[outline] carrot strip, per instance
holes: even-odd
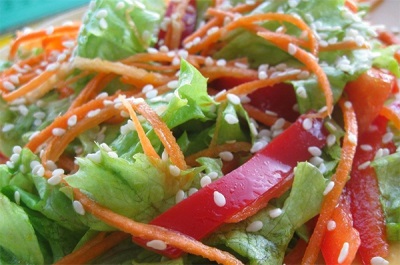
[[[354,13],[357,13],[358,11],[358,6],[356,2],[352,0],[346,0],[345,2],[345,6],[351,11]]]
[[[127,101],[127,99],[120,95],[119,98],[121,101],[124,107],[127,109],[134,124],[140,140],[144,153],[148,156],[159,160],[161,159],[160,157],[155,150],[147,136],[132,106],[132,104]]]
[[[341,99],[339,103],[344,115],[344,125],[346,133],[345,134],[339,163],[336,171],[331,180],[335,183],[332,189],[323,199],[320,214],[316,226],[307,246],[305,254],[302,261],[302,265],[309,264],[314,264],[318,256],[323,238],[326,230],[327,224],[330,219],[335,208],[338,203],[345,184],[350,173],[357,145],[357,137],[358,133],[356,117],[353,107],[346,104],[345,100]]]
[[[396,108],[392,108],[389,106],[383,106],[379,114],[385,117],[389,120],[392,121],[396,128],[400,130],[400,112],[398,109],[396,112]]]
[[[233,153],[241,152],[242,151],[246,152],[250,151],[251,147],[251,144],[247,142],[237,142],[233,143],[228,143],[220,145],[215,145],[208,148],[186,157],[186,162],[188,165],[195,166],[197,165],[196,159],[200,158],[201,157],[218,157],[219,153],[223,152],[224,151],[229,151]]]
[[[221,264],[233,265],[236,264],[238,265],[242,263],[232,255],[224,251],[205,245],[194,239],[173,231],[157,226],[137,222],[124,216],[122,216],[98,204],[89,198],[77,189],[74,189],[74,197],[81,202],[85,210],[107,224],[132,235],[138,237],[148,240],[160,240],[170,246],[178,248],[188,253],[201,256],[210,260],[211,261],[215,261]]]
[[[124,76],[139,83],[158,85],[166,84],[170,79],[170,78],[160,74],[156,73],[152,73],[145,70],[141,69],[118,62],[112,62],[99,59],[88,59],[79,57],[75,57],[73,64],[74,67],[84,70],[94,71],[106,73],[113,73]]]
[[[222,66],[206,66],[199,69],[199,70],[202,74],[204,77],[208,78],[208,82],[210,82],[214,80],[222,77],[239,78],[250,78],[257,79],[258,77],[258,71],[250,69],[244,69],[236,67]]]
[[[105,232],[101,232],[83,246],[81,248],[57,261],[54,265],[84,264],[88,263],[88,262],[104,253],[119,243],[128,238],[131,235],[121,232],[114,232],[108,235],[107,236]]]
[[[212,18],[212,19],[208,21],[205,25],[199,28],[193,33],[184,39],[183,42],[184,46],[191,42],[193,42],[196,38],[200,38],[205,35],[206,35],[207,31],[213,27],[221,25],[222,21],[220,18]]]
[[[22,43],[36,40],[44,38],[50,35],[45,31],[47,30],[38,30],[40,31],[36,31],[26,34],[22,35],[16,38],[13,42],[10,47],[9,58],[11,60],[14,58],[19,47]],[[80,27],[80,24],[75,24],[73,25],[67,25],[54,28],[54,30],[52,34],[67,34],[72,32],[76,32],[77,33]]]
[[[291,51],[294,57],[304,64],[307,68],[315,74],[323,92],[325,96],[327,109],[326,112],[320,114],[325,116],[331,114],[333,110],[333,96],[329,81],[327,77],[322,68],[321,68],[313,55],[298,47],[293,47],[295,51]],[[262,37],[276,45],[282,50],[287,51],[290,49],[290,43],[285,40],[287,39],[279,38],[276,36],[272,37],[267,33],[262,33],[257,34]]]
[[[144,101],[133,105],[133,108],[143,116],[145,117],[147,121],[151,124],[155,132],[163,144],[165,149],[171,160],[171,162],[181,169],[186,169],[187,167],[183,153],[176,141],[176,140],[171,131],[165,123],[149,105],[148,105]]]
[[[339,42],[325,46],[320,46],[319,50],[322,52],[332,51],[343,50],[365,49],[369,49],[370,47],[367,43],[361,44],[363,45],[359,45],[354,41],[342,41],[344,42]]]
[[[243,106],[250,117],[263,124],[267,126],[272,126],[279,118],[280,117],[273,116],[268,114],[253,106],[249,104],[244,104]],[[291,123],[287,121],[285,121],[285,123],[283,127],[285,129],[290,126]]]

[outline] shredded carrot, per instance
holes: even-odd
[[[81,202],[85,210],[107,224],[133,236],[148,240],[152,240],[156,239],[165,242],[167,245],[178,248],[188,253],[201,256],[210,260],[211,261],[215,261],[221,264],[232,265],[236,264],[238,265],[243,263],[230,254],[224,251],[219,250],[219,249],[207,246],[198,241],[197,241],[192,238],[168,229],[161,227],[137,222],[124,216],[118,214],[98,204],[89,198],[77,189],[74,189],[74,197]]]
[[[144,153],[148,156],[156,159],[158,160],[162,159],[160,157],[155,150],[147,136],[132,106],[132,104],[127,101],[127,99],[120,95],[119,98],[121,101],[124,107],[127,109],[134,124],[140,140]]]
[[[250,69],[243,69],[238,67],[224,66],[205,66],[199,69],[199,70],[202,74],[204,77],[208,78],[208,82],[210,82],[214,80],[222,77],[239,78],[250,78],[257,79],[258,77],[258,71]]]
[[[214,157],[214,158],[218,157],[221,152],[225,151],[229,151],[233,153],[242,152],[246,152],[250,151],[251,147],[251,144],[247,142],[237,142],[233,143],[228,143],[220,145],[215,145],[203,150],[191,155],[186,157],[186,161],[188,165],[194,166],[198,165],[196,161],[196,159],[200,158],[201,157]]]
[[[396,35],[389,31],[386,30],[384,31],[379,32],[379,38],[384,44],[389,45],[400,45],[400,38],[396,36]]]
[[[180,1],[179,1],[174,11],[174,16],[171,16],[171,21],[168,25],[165,37],[164,39],[165,43],[164,43],[167,47],[171,49],[175,49],[179,48],[181,41],[181,37],[183,33],[184,29],[183,19],[185,15],[186,11],[187,8],[189,4],[189,0],[182,0]]]
[[[101,232],[92,239],[87,242],[87,243],[77,250],[54,263],[56,265],[63,265],[76,264],[74,265],[82,264],[86,264],[93,259],[99,256],[119,243],[128,238],[131,235],[121,232],[113,232],[107,236],[106,232]]]
[[[200,38],[205,35],[206,35],[207,31],[213,27],[221,25],[222,21],[222,19],[218,18],[212,18],[212,19],[208,21],[205,25],[199,28],[193,33],[187,37],[183,40],[183,44],[186,45],[191,42],[193,42],[196,38]]]
[[[35,31],[30,33],[24,34],[16,38],[13,42],[10,47],[9,58],[11,60],[15,57],[16,53],[21,44],[32,41],[45,38],[45,37],[49,36],[48,32],[45,30],[38,30],[40,31]],[[79,27],[80,29],[80,24],[76,24],[72,25],[67,25],[54,28],[54,31],[49,34],[59,34],[61,35],[71,33],[78,33]]]
[[[250,117],[259,122],[267,126],[272,126],[279,118],[279,117],[268,114],[253,106],[249,104],[244,104],[243,106]],[[283,128],[285,129],[290,126],[291,123],[287,121],[285,121]]]
[[[294,50],[293,56],[301,62],[311,71],[315,74],[322,90],[325,96],[327,111],[319,114],[326,116],[331,114],[333,110],[333,96],[329,81],[324,71],[320,66],[313,55],[298,47],[295,47],[295,52]],[[268,33],[262,32],[264,33],[259,33],[260,36],[271,42],[284,51],[288,51],[290,43],[289,43],[283,38],[278,38],[277,36],[271,37]]]
[[[355,41],[345,41],[341,42],[338,42],[333,44],[329,44],[326,46],[320,46],[319,50],[322,52],[332,51],[343,50],[365,49],[370,49],[370,47],[367,43],[363,43],[362,45],[357,44]]]
[[[351,11],[354,13],[357,13],[358,11],[358,6],[356,2],[357,1],[350,0],[346,0],[345,2],[345,6]]]
[[[344,99],[340,99],[339,104],[343,112],[344,117],[345,137],[344,137],[340,160],[335,173],[331,179],[334,183],[333,189],[323,198],[323,200],[319,217],[313,233],[310,239],[304,256],[302,262],[303,265],[309,265],[314,264],[319,254],[321,243],[325,233],[328,221],[329,221],[334,210],[339,201],[342,192],[351,170],[357,144],[357,137],[358,133],[356,117],[353,107],[346,104]]]
[[[165,123],[149,105],[143,101],[137,104],[133,105],[134,109],[147,119],[147,120],[152,126],[155,132],[163,144],[165,149],[171,160],[171,162],[181,169],[186,169],[187,167],[182,151],[176,141],[176,140],[171,131]]]
[[[394,124],[396,128],[400,130],[400,111],[395,109],[395,108],[388,106],[383,106],[380,112],[380,115],[384,116]]]

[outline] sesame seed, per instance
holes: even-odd
[[[15,85],[12,83],[8,81],[4,81],[3,83],[3,87],[9,91],[15,90]]]
[[[18,106],[18,110],[21,114],[21,115],[25,116],[29,113],[29,109],[24,105],[20,105]]]
[[[369,167],[371,162],[369,161],[367,161],[363,163],[358,166],[358,170],[363,170]]]
[[[366,151],[372,151],[373,149],[373,147],[372,146],[367,144],[364,144],[360,146],[361,150]]]
[[[148,242],[147,241],[146,246],[157,250],[165,250],[167,248],[167,244],[163,241],[159,240],[152,240]]]
[[[75,125],[76,125],[78,117],[76,116],[78,115],[73,115],[69,117],[67,121],[67,125],[71,127]]]
[[[148,98],[148,99],[156,97],[158,94],[158,90],[154,89],[149,91],[144,95]]]
[[[57,56],[57,62],[61,62],[65,60],[67,56],[65,53],[63,53]]]
[[[265,114],[276,117],[277,116],[279,115],[276,113],[276,112],[268,110],[265,110]]]
[[[212,182],[211,178],[207,175],[203,176],[200,180],[200,183],[201,187],[204,187],[208,185]]]
[[[305,118],[302,123],[302,126],[304,130],[309,130],[311,129],[313,125],[313,121],[309,118]]]
[[[249,125],[249,127],[250,131],[253,136],[256,136],[258,133],[257,127],[255,123],[251,122]]]
[[[332,220],[329,220],[327,223],[327,230],[329,231],[333,231],[336,227],[336,222]]]
[[[179,83],[178,84],[178,80],[171,80],[173,81],[169,81],[167,84],[167,87],[171,89],[175,89],[177,88]]]
[[[336,142],[336,136],[333,134],[329,134],[326,140],[328,147],[329,147],[333,146]]]
[[[47,64],[46,71],[56,71],[59,67],[60,66],[58,62],[54,62],[56,63],[52,63],[48,65]]]
[[[44,167],[40,164],[36,165],[32,170],[32,174],[42,177],[44,176],[45,171]]]
[[[214,172],[209,172],[208,175],[211,179],[216,179],[218,177],[218,173],[213,171]]]
[[[235,115],[229,113],[224,116],[224,120],[229,124],[231,125],[236,124],[240,121],[239,120]]]
[[[54,32],[54,26],[50,26],[46,29],[45,30],[46,34],[49,35],[53,34]]]
[[[339,264],[343,263],[343,261],[347,258],[349,251],[349,243],[347,242],[346,241],[343,245],[338,258],[338,262]]]
[[[262,221],[256,220],[258,221],[254,221],[247,226],[246,229],[247,232],[257,232],[261,230],[263,226],[263,225]]]
[[[297,51],[297,46],[291,43],[289,43],[288,46],[288,52],[290,55],[294,55]]]
[[[297,88],[296,91],[296,95],[300,97],[301,98],[305,98],[309,97],[307,95],[306,89],[302,86],[301,86]]]
[[[142,89],[142,93],[146,93],[154,89],[154,86],[150,84],[145,85]]]
[[[206,66],[212,66],[214,64],[214,60],[210,57],[206,57],[205,62],[204,62]]]
[[[230,102],[235,105],[236,105],[240,104],[241,100],[240,99],[237,95],[229,93],[227,94],[227,98],[229,101]]]
[[[179,62],[181,62],[179,57],[174,57],[172,61],[172,65],[177,66],[181,63]]]
[[[352,107],[352,103],[350,101],[346,101],[344,104],[345,108],[350,109]]]
[[[221,152],[219,153],[219,157],[224,161],[232,161],[234,157],[232,152],[226,151]]]
[[[63,43],[62,41],[62,46],[68,49],[70,49],[74,47],[75,46],[75,42],[73,41],[64,41]]]
[[[187,59],[188,55],[188,51],[184,50],[179,50],[178,52],[178,56],[179,56],[184,59]]]
[[[54,186],[59,184],[61,182],[62,178],[62,176],[60,175],[56,175],[51,177],[47,180],[47,183]]]
[[[216,65],[219,66],[226,66],[226,60],[224,59],[219,59],[218,61],[217,59]]]
[[[165,53],[169,51],[169,49],[166,45],[162,45],[159,49],[159,51],[164,52],[165,52]]]
[[[185,199],[185,192],[182,190],[178,190],[178,191],[175,196],[175,200],[176,204],[180,202]]]
[[[255,142],[250,150],[251,153],[255,153],[263,149],[268,143],[269,142],[265,141],[261,140],[262,141],[257,141]]]
[[[18,154],[12,154],[10,158],[9,159],[10,161],[14,163],[18,162],[18,161],[20,157],[20,155]]]
[[[99,19],[106,18],[108,15],[108,11],[105,9],[101,9],[99,10],[98,10],[95,16],[98,20]]]
[[[296,6],[299,4],[300,0],[289,0],[288,3],[288,5],[292,8],[298,7]]]
[[[248,65],[244,63],[236,62],[234,63],[235,67],[242,69],[248,69]]]
[[[37,113],[36,111],[33,115],[34,118],[39,119],[44,119],[46,117],[46,113],[39,111]]]
[[[321,156],[322,152],[321,149],[316,146],[312,146],[308,147],[308,152],[313,156]]]
[[[52,129],[52,134],[55,136],[61,136],[65,134],[66,130],[61,128],[56,128]]]
[[[286,122],[284,118],[278,118],[271,127],[271,130],[277,130],[282,129],[285,124],[285,122]]]
[[[207,36],[212,35],[218,32],[219,31],[219,27],[215,26],[211,28],[207,31],[207,35],[209,35]]]
[[[15,125],[13,124],[8,123],[4,124],[4,125],[2,129],[2,132],[8,132],[14,129]]]
[[[214,191],[213,196],[214,202],[217,206],[222,207],[226,205],[226,200],[225,196],[221,193],[217,191]]]
[[[350,143],[355,144],[357,144],[357,136],[351,133],[348,135],[348,141],[349,139]]]
[[[92,153],[87,155],[86,157],[90,160],[95,163],[101,163],[102,159],[102,157],[100,151],[95,152],[97,153]]]
[[[14,199],[15,203],[19,205],[20,203],[21,195],[20,197],[20,192],[19,191],[15,191],[14,194]]]
[[[46,164],[46,168],[53,171],[57,169],[57,166],[54,161],[50,160],[47,160],[45,166]]]
[[[123,9],[125,7],[125,3],[121,1],[117,3],[116,8],[118,10]]]
[[[107,152],[108,156],[112,158],[118,158],[118,154],[116,152],[112,151],[111,152]]]
[[[14,154],[20,154],[22,150],[22,148],[21,147],[16,145],[17,146],[14,146],[12,150]]]
[[[263,80],[267,79],[268,77],[268,75],[266,71],[258,71],[258,79]]]
[[[73,207],[74,211],[80,215],[85,215],[85,210],[83,206],[80,201],[74,200],[73,203]]]
[[[394,137],[393,133],[389,132],[387,132],[387,133],[383,135],[382,139],[382,143],[386,144],[392,141],[393,137]]]
[[[87,117],[90,118],[97,116],[99,113],[100,115],[101,109],[94,109],[96,110],[92,110],[88,112]]]
[[[328,194],[333,188],[335,184],[333,181],[329,181],[329,182],[324,191],[323,190],[323,194],[324,196]]]
[[[99,25],[101,29],[106,30],[108,28],[108,24],[106,20],[103,18],[102,17],[99,21]]]
[[[190,188],[188,192],[189,197],[190,196],[197,192],[199,190],[196,188]]]
[[[379,256],[371,258],[371,265],[389,265],[389,261],[388,261],[385,259]]]
[[[19,75],[15,74],[16,75],[11,75],[9,78],[11,82],[15,85],[18,85],[20,81],[19,80]]]
[[[274,219],[275,218],[279,217],[283,212],[283,210],[279,208],[275,208],[277,209],[273,209],[268,212],[270,217]]]
[[[310,75],[310,73],[308,71],[304,70],[305,71],[301,71],[301,73],[296,77],[300,79],[305,79],[309,77]]]
[[[321,157],[317,156],[313,156],[310,160],[309,162],[315,166],[319,166],[320,164],[324,162],[324,161]]]
[[[174,165],[169,165],[169,171],[171,175],[176,177],[180,175],[181,171],[180,168]]]

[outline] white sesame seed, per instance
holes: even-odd
[[[6,164],[8,168],[13,169],[15,165],[14,164],[13,162],[9,161],[7,161]]]
[[[225,196],[221,193],[217,191],[214,191],[213,196],[214,202],[217,206],[222,207],[226,205],[226,200]]]
[[[101,9],[99,10],[98,10],[95,16],[98,20],[99,19],[106,18],[108,15],[108,11],[105,9]]]
[[[175,196],[175,202],[176,204],[180,202],[185,199],[186,195],[185,197],[185,192],[182,190],[178,190],[178,191]]]
[[[224,161],[232,161],[234,157],[232,152],[226,151],[221,152],[219,153],[219,157]]]
[[[142,89],[142,93],[146,93],[154,89],[154,86],[150,84],[145,85]]]
[[[249,124],[250,131],[253,136],[255,136],[259,133],[258,132],[257,128],[256,123],[252,122]]]
[[[216,65],[219,66],[225,66],[226,64],[226,60],[224,59],[219,59],[218,61],[217,59]]]
[[[90,118],[97,116],[99,113],[100,115],[101,109],[94,109],[96,110],[92,110],[88,112],[87,117]]]
[[[270,116],[274,116],[275,117],[279,115],[275,112],[270,110],[265,110],[265,114],[266,114]]]
[[[101,163],[102,159],[102,157],[100,151],[95,152],[97,153],[91,153],[86,156],[88,159],[95,163]]]
[[[199,190],[196,188],[190,188],[188,192],[189,197],[190,196],[197,192]]]
[[[313,156],[321,156],[322,152],[320,148],[316,146],[312,146],[308,147],[308,152]]]
[[[30,168],[33,170],[36,166],[40,165],[40,162],[35,160],[30,163]]]
[[[45,171],[44,167],[40,164],[36,165],[32,170],[32,174],[36,175],[41,177],[44,176]]]
[[[246,104],[251,102],[251,99],[246,95],[242,95],[240,96],[241,102],[241,103]]]
[[[73,41],[66,41],[62,42],[63,47],[68,48],[66,49],[70,49],[74,47],[75,46],[75,42]]]
[[[347,258],[349,251],[349,243],[347,242],[346,241],[343,245],[338,258],[338,262],[339,264],[343,263],[343,261]]]
[[[240,99],[237,95],[229,93],[227,94],[227,98],[229,101],[230,102],[235,105],[236,105],[240,104],[241,100]]]
[[[13,124],[7,123],[3,125],[2,132],[8,132],[14,129],[15,125]]]
[[[65,134],[66,130],[62,128],[53,128],[52,130],[52,134],[55,136],[61,136]]]
[[[157,54],[158,52],[158,50],[156,48],[150,47],[148,49],[147,47],[147,52],[150,54]]]
[[[291,43],[289,43],[288,46],[288,52],[290,55],[294,55],[297,51],[297,46]]]
[[[154,89],[149,91],[145,94],[146,98],[150,99],[153,98],[155,98],[158,94],[158,90]]]
[[[211,179],[216,179],[218,177],[218,173],[213,171],[211,172],[209,172],[208,175]]]
[[[64,170],[60,168],[58,168],[52,171],[52,176],[60,176],[64,174]],[[54,163],[53,160],[52,162]]]
[[[18,106],[18,110],[21,114],[21,115],[25,116],[29,113],[29,109],[24,105],[20,105]]]
[[[324,191],[323,190],[323,194],[324,196],[328,194],[334,187],[335,183],[333,181],[329,181],[329,182],[326,187]]]
[[[179,65],[181,61],[179,57],[174,57],[172,61],[172,65],[177,66]]]
[[[51,160],[47,160],[45,164],[46,168],[52,171],[56,170],[57,168],[57,166],[54,161]]]
[[[366,151],[372,151],[373,149],[373,147],[372,146],[367,144],[364,144],[360,146],[361,150]]]
[[[285,124],[285,122],[286,122],[284,118],[278,118],[271,127],[271,130],[278,130],[282,129]]]
[[[37,113],[36,111],[33,115],[34,118],[39,119],[44,119],[46,117],[46,113],[39,111]]]
[[[76,116],[78,115],[73,115],[69,117],[67,121],[67,125],[71,127],[75,125],[76,125],[78,117]]]
[[[392,141],[393,137],[394,137],[393,133],[389,132],[387,132],[387,133],[383,135],[382,139],[382,143],[386,144]]]
[[[116,152],[112,151],[111,152],[107,152],[107,155],[112,158],[118,158],[118,154]]]
[[[178,56],[179,56],[184,59],[187,59],[188,55],[188,51],[182,49],[178,51]]]
[[[80,201],[74,200],[73,203],[73,207],[74,211],[80,215],[85,215],[85,210],[83,206]]]
[[[298,76],[297,74],[297,78],[301,79],[305,79],[309,77],[310,75],[310,73],[308,71],[304,70],[305,71],[301,71],[301,72]]]
[[[8,81],[3,81],[3,87],[9,91],[15,90],[15,88],[16,88],[14,84]]]
[[[46,34],[49,35],[53,34],[54,32],[54,26],[50,26],[46,29],[45,30]]]
[[[14,154],[20,154],[22,150],[22,148],[21,147],[16,145],[17,146],[14,146],[12,150]]]
[[[174,51],[169,51],[167,54],[168,57],[174,57],[176,54],[176,52]]]
[[[12,154],[10,158],[9,159],[11,162],[16,163],[17,163],[20,157],[20,155],[18,154],[14,154],[16,153]]]
[[[219,27],[215,26],[211,28],[207,31],[207,35],[212,35],[216,33],[217,31],[218,33]]]
[[[352,103],[350,101],[346,101],[344,104],[345,108],[350,109],[352,107]]]
[[[211,178],[207,175],[203,176],[200,180],[200,183],[201,187],[204,187],[208,185],[212,182]]]
[[[327,230],[329,231],[333,231],[336,227],[336,222],[333,220],[329,220],[327,223]]]
[[[163,241],[159,240],[152,240],[148,242],[147,241],[146,246],[157,250],[165,250],[167,248],[167,244]]]
[[[336,142],[336,136],[333,134],[329,134],[326,140],[328,147],[329,147],[333,146]]]
[[[324,161],[321,157],[317,156],[313,156],[310,160],[309,162],[313,165],[315,166],[319,166],[320,164],[324,162]]]
[[[119,10],[124,8],[125,7],[125,3],[123,1],[119,1],[116,6],[116,9]]]
[[[247,64],[239,62],[236,62],[234,63],[235,67],[242,69],[248,69],[249,66]]]
[[[296,6],[299,4],[300,0],[289,0],[288,3],[288,5],[292,8],[298,7]]]
[[[256,141],[253,145],[250,150],[251,153],[255,153],[263,149],[268,143],[267,141],[261,140],[260,141]]]
[[[302,86],[301,86],[297,88],[296,91],[296,95],[300,97],[301,98],[305,98],[309,97],[307,95],[306,89]]]
[[[371,162],[369,161],[367,161],[363,163],[358,166],[358,170],[363,170],[369,167]]]
[[[379,256],[371,258],[371,265],[389,265],[389,261],[388,261],[385,259]]]
[[[159,51],[167,53],[169,50],[169,49],[166,45],[162,45],[159,49]]]
[[[210,57],[206,57],[205,61],[205,65],[208,66],[212,66],[214,64],[214,60]]]
[[[349,133],[348,138],[350,142],[350,143],[355,144],[357,144],[357,136],[351,133]]]
[[[224,120],[229,124],[231,125],[236,124],[240,121],[239,120],[235,115],[229,113],[224,116]]]
[[[262,221],[256,220],[258,221],[254,221],[247,226],[246,229],[247,232],[257,232],[261,230],[263,226],[263,225]]]
[[[169,165],[169,171],[171,175],[176,177],[180,175],[181,171],[182,170],[178,169],[180,168],[174,165]]]
[[[102,17],[99,21],[99,25],[101,29],[106,30],[108,28],[108,24],[106,20],[103,18]]]
[[[60,183],[62,179],[62,175],[57,175],[50,177],[47,181],[47,183],[54,186],[59,184]]]
[[[268,213],[270,217],[274,219],[275,218],[279,217],[283,212],[283,210],[279,208],[275,208],[275,209],[270,210]]]
[[[18,85],[20,81],[19,80],[19,75],[15,74],[16,75],[11,75],[9,78],[11,82],[15,85]]]
[[[179,83],[178,84],[178,80],[171,80],[173,81],[169,81],[167,84],[167,87],[171,89],[175,89],[177,88]]]
[[[267,79],[268,77],[268,75],[266,71],[258,71],[258,79],[263,80]]]
[[[49,64],[48,64],[46,68],[46,71],[55,71],[59,68],[60,64],[57,62]]]
[[[304,130],[309,130],[311,129],[313,125],[313,121],[309,118],[305,118],[302,123],[302,126]]]

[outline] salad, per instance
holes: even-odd
[[[82,20],[39,30],[18,32],[10,46],[8,58],[0,63],[0,264],[364,264],[398,264],[400,257],[400,152],[400,105],[398,79],[400,75],[400,40],[393,34],[364,20],[374,2],[350,0],[268,0],[264,1],[244,0],[97,0],[91,2]]]

